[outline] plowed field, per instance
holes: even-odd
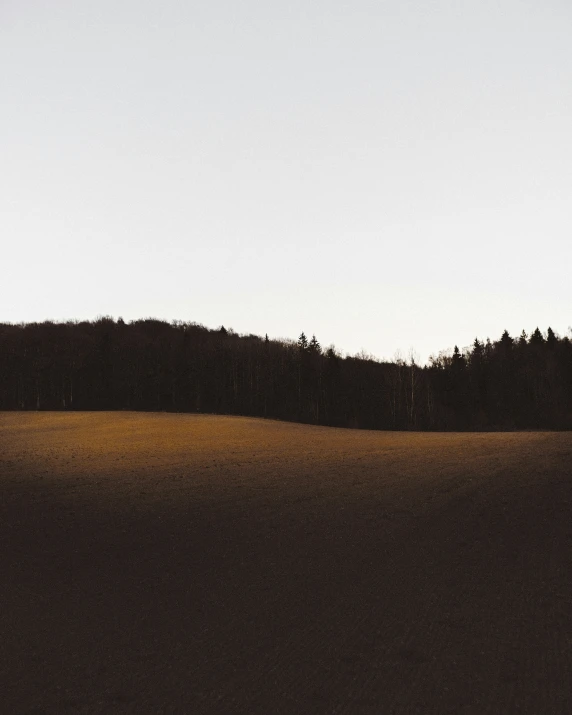
[[[174,713],[236,715],[518,713],[572,713],[572,433],[387,433],[321,428],[239,417],[123,413],[0,413],[0,712],[5,713]]]

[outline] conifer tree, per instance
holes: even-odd
[[[465,359],[461,354],[459,349],[457,345],[455,345],[451,363],[454,370],[464,369],[466,363]]]
[[[500,342],[505,351],[509,351],[512,348],[514,340],[513,339],[509,334],[507,330],[505,329],[501,337]]]
[[[473,344],[473,349],[470,356],[472,364],[480,364],[482,361],[484,353],[484,345],[476,337]]]
[[[544,344],[544,338],[538,327],[537,326],[535,330],[532,334],[530,338],[530,344],[533,345],[540,345]]]
[[[321,354],[321,346],[317,339],[315,335],[312,335],[312,338],[308,346],[308,350],[313,354]]]

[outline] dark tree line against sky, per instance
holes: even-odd
[[[217,413],[265,417],[323,425],[374,429],[425,430],[572,429],[572,343],[568,337],[559,338],[549,327],[545,335],[538,329],[514,339],[505,331],[497,342],[475,340],[471,348],[431,358],[427,366],[417,365],[414,359],[382,362],[365,355],[342,357],[332,346],[324,350],[315,336],[300,335],[298,341],[274,340],[254,335],[240,335],[223,327],[212,331],[199,324],[146,319],[129,322],[103,317],[91,322],[0,324],[0,410],[134,410]]]

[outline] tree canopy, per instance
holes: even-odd
[[[128,322],[105,316],[91,322],[0,324],[0,410],[107,410],[122,409],[220,413],[268,417],[319,424],[377,429],[461,430],[510,429],[572,429],[572,345],[568,337],[560,338],[550,327],[544,335],[537,326],[528,337],[524,330],[516,341],[505,330],[497,342],[475,340],[470,348],[440,354],[423,367],[413,360],[379,361],[365,354],[343,357],[331,346],[323,349],[314,333],[310,341],[302,331],[297,341],[273,340],[255,335],[240,335],[222,326],[214,331],[196,323],[166,322],[150,318]]]

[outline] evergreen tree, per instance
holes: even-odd
[[[483,360],[484,356],[484,344],[477,339],[479,338],[475,338],[472,351],[470,357],[471,364],[479,365],[480,366]]]
[[[509,334],[507,330],[504,330],[500,340],[500,344],[505,352],[508,353],[512,348],[514,341],[512,337]]]
[[[308,346],[308,349],[310,353],[319,355],[320,353],[321,355],[321,347],[315,335],[312,335],[312,338]]]
[[[530,344],[536,346],[543,345],[545,341],[543,336],[538,327],[537,327],[532,334],[530,338]]]
[[[464,369],[466,365],[466,360],[462,355],[457,345],[455,344],[451,363],[453,371],[458,371]]]

